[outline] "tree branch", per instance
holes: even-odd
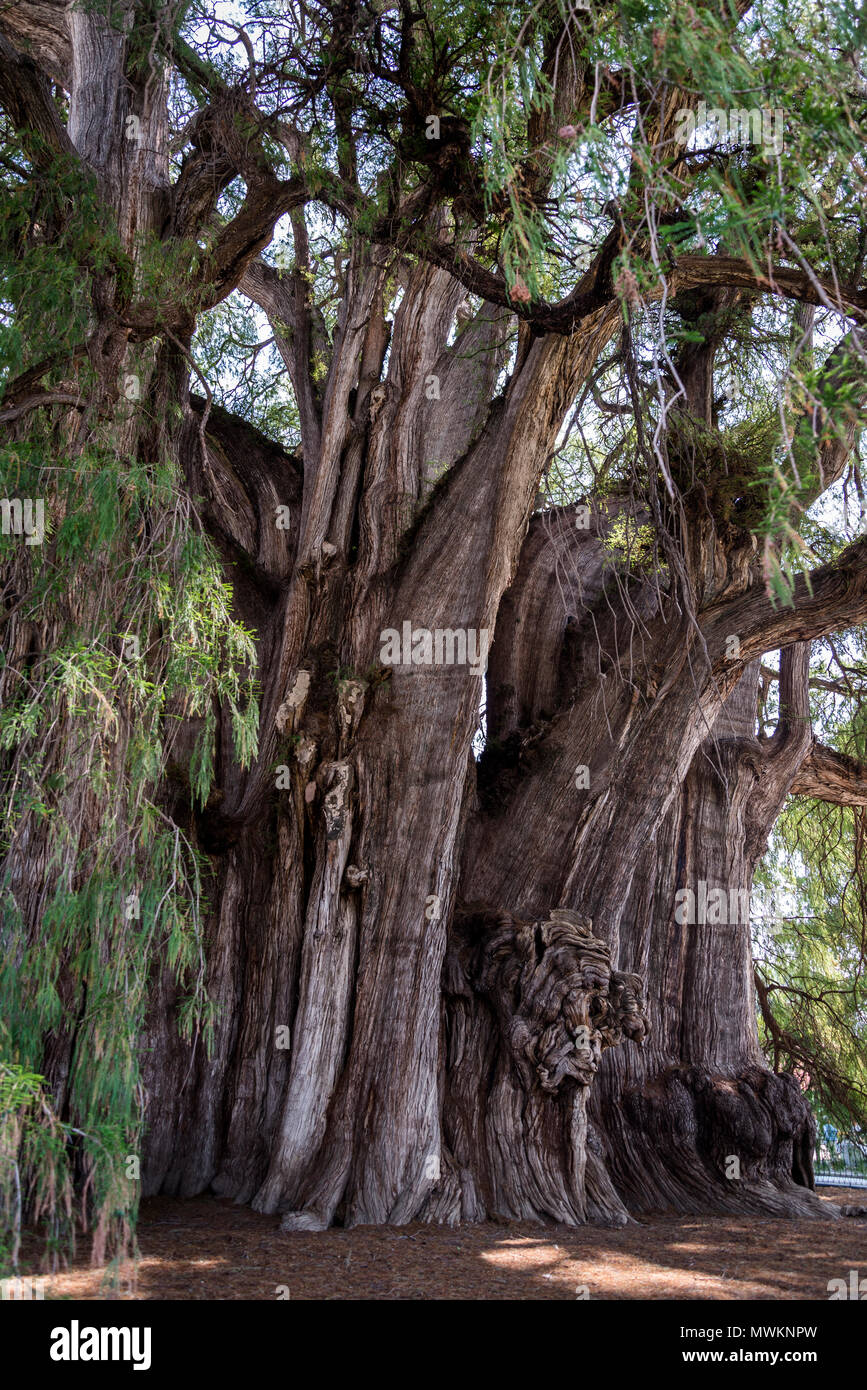
[[[321,431],[321,401],[316,390],[313,374],[313,357],[330,347],[321,314],[311,302],[309,283],[297,268],[284,273],[256,258],[248,265],[239,283],[239,290],[265,311],[273,330],[278,348],[288,370],[299,410],[302,438],[311,458],[318,454]],[[303,272],[307,258],[306,228],[303,222],[303,214],[299,209],[293,216],[296,251]]]
[[[45,170],[50,169],[57,154],[70,156],[78,160],[78,156],[52,99],[45,76],[30,58],[17,52],[4,34],[0,31],[0,102],[20,136],[28,157],[36,167]]]
[[[80,394],[60,391],[48,391],[38,393],[21,401],[17,404],[5,410],[0,410],[0,423],[10,422],[32,410],[44,405],[57,404],[67,404],[83,408],[83,403]]]
[[[867,621],[867,538],[861,538],[843,552],[835,563],[820,567],[795,579],[791,603],[784,605],[775,601],[758,585],[729,601],[707,609],[702,616],[702,626],[716,674],[721,675],[738,668],[742,670],[748,662],[769,650],[820,637],[837,628]],[[737,635],[741,650],[735,660],[724,655],[728,638]]]
[[[39,0],[39,3],[21,3],[5,4],[0,11],[0,30],[15,48],[46,73],[51,80],[63,86],[67,85],[72,60],[72,56],[67,15],[69,8],[67,0]]]
[[[852,688],[846,686],[843,682],[831,680],[823,677],[811,676],[809,680],[809,688],[826,690],[844,696],[851,696],[853,692]],[[771,682],[779,680],[779,672],[765,664],[761,665],[761,676],[767,681]]]
[[[847,806],[867,806],[867,765],[814,739],[811,750],[795,777],[790,789],[790,793]]]
[[[420,257],[452,273],[469,291],[491,302],[509,308],[538,331],[569,335],[581,330],[587,317],[614,299],[615,293],[611,273],[622,235],[616,227],[607,236],[592,265],[570,293],[553,305],[541,300],[525,305],[512,301],[506,281],[466,253],[459,245],[436,241],[417,233],[403,236],[403,244]],[[722,256],[680,256],[668,277],[669,294],[704,287],[746,288],[818,305],[828,305],[859,322],[867,322],[867,289],[836,284],[832,280],[787,267],[773,265],[767,273],[753,268],[746,260]],[[401,223],[405,208],[400,213],[377,226],[375,239],[386,243],[401,236]],[[654,286],[645,296],[649,303],[662,296],[662,285]]]

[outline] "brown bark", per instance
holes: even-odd
[[[857,806],[867,805],[867,770],[861,762],[834,749],[824,746],[814,738],[810,749],[795,778],[791,788],[793,794],[832,802],[840,805]]]
[[[763,1068],[756,1037],[748,922],[680,927],[672,917],[675,892],[698,878],[731,894],[747,893],[769,829],[810,748],[804,677],[808,641],[840,623],[867,619],[867,541],[797,583],[791,608],[773,607],[762,585],[752,537],[690,502],[664,511],[654,490],[593,501],[590,528],[578,529],[575,507],[533,516],[538,486],[568,409],[623,317],[610,279],[622,232],[607,235],[586,275],[560,303],[523,309],[514,364],[497,395],[517,314],[501,277],[462,249],[428,185],[351,242],[334,333],[310,300],[305,174],[280,179],[264,155],[253,97],[217,83],[191,124],[180,174],[170,186],[164,64],[137,71],[127,36],[96,11],[18,5],[2,19],[3,99],[12,121],[90,171],[135,272],[143,236],[173,258],[201,237],[209,249],[159,304],[109,269],[93,277],[93,330],[79,349],[97,373],[96,434],[154,461],[171,454],[232,579],[237,616],[256,631],[262,700],[259,757],[248,771],[238,767],[224,710],[216,734],[217,792],[196,808],[188,775],[195,725],[177,731],[161,799],[211,863],[207,987],[220,1011],[211,1055],[177,1038],[178,989],[167,970],[157,972],[143,1054],[148,1123],[143,1192],[217,1192],[283,1215],[287,1228],[497,1217],[621,1221],[649,1205],[816,1212],[809,1194],[811,1119],[792,1082]],[[298,458],[188,391],[189,346],[197,315],[238,287],[267,312],[296,394],[302,433]],[[381,634],[404,627],[495,634],[487,682],[487,748],[477,768],[471,751],[484,684],[468,664],[384,664]],[[669,287],[702,290],[715,310],[760,290],[808,301],[839,289],[783,267],[764,279],[732,257],[681,257]],[[768,744],[754,738],[755,668],[762,653],[783,645],[783,720]],[[45,834],[28,842],[11,876],[31,933],[45,905],[25,873],[48,855]],[[712,425],[712,343],[689,364],[685,407]],[[341,212],[365,210],[346,153],[339,175],[323,177],[315,196]],[[258,258],[281,215],[291,214],[296,263],[281,273]],[[57,117],[42,74],[17,48],[43,33],[42,65],[69,89],[69,124]],[[118,378],[133,363],[153,410],[119,418]],[[623,552],[614,523],[655,527],[653,557]],[[75,1037],[49,1040],[47,1066],[62,1096]],[[556,118],[586,95],[580,73],[565,65]],[[237,176],[246,184],[238,212],[220,225],[217,199]],[[9,621],[15,658],[51,634]],[[841,287],[838,301],[859,320],[867,300],[858,287]],[[21,429],[35,375],[2,421]],[[390,327],[386,321],[388,279],[399,278],[404,297]],[[82,844],[98,833],[98,804],[81,817]],[[527,171],[541,197],[550,171],[538,161]],[[466,287],[485,299],[473,314],[464,304]],[[737,1181],[722,1176],[730,1155],[742,1165]],[[846,448],[829,462],[829,478],[845,466]]]
[[[755,737],[757,671],[752,666],[725,706],[712,733],[696,755],[679,793],[635,873],[623,919],[621,947],[656,982],[651,1001],[651,1044],[640,1054],[608,1059],[594,1098],[593,1116],[605,1138],[606,1162],[631,1210],[752,1210],[776,1214],[823,1215],[811,1192],[815,1123],[793,1077],[771,1073],[758,1048],[751,948],[749,900],[755,866],[810,739],[806,685],[808,646],[788,648],[784,656],[788,710],[773,738],[763,743]],[[690,888],[698,904],[691,920],[677,920],[677,889]],[[701,914],[702,883],[712,904]]]

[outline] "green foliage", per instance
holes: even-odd
[[[68,1108],[77,1128],[100,1141],[81,1140],[91,1169],[87,1194],[99,1240],[121,1241],[128,1234],[136,1188],[117,1173],[119,1159],[139,1152],[143,1119],[140,1067],[147,987],[154,965],[165,959],[186,995],[181,1012],[182,1030],[209,1038],[215,1017],[204,983],[202,862],[193,845],[155,798],[180,722],[201,717],[202,728],[189,770],[191,793],[204,805],[212,788],[216,706],[228,710],[238,759],[249,764],[257,749],[253,638],[231,615],[231,594],[209,543],[194,527],[169,480],[115,458],[82,456],[51,488],[49,512],[58,517],[50,544],[29,549],[32,583],[21,615],[35,622],[52,613],[42,652],[31,660],[0,715],[3,811],[0,834],[12,874],[22,834],[43,845],[44,896],[39,934],[30,933],[14,903],[11,877],[0,886],[0,1010],[9,1027],[11,1060],[36,1071],[47,1033],[69,1038]],[[48,493],[45,474],[26,485]],[[132,634],[140,655],[124,654]]]
[[[0,298],[16,310],[0,319],[0,370],[4,381],[41,359],[37,350],[42,346],[58,359],[80,347],[85,338],[90,306],[89,276],[116,275],[125,286],[131,285],[132,266],[114,229],[105,226],[96,182],[70,160],[58,156],[47,172],[5,187],[0,244]],[[53,326],[49,341],[45,331],[48,324]]]
[[[4,614],[3,698],[0,723],[0,1014],[5,1023],[0,1054],[0,1256],[14,1267],[22,1218],[43,1225],[49,1256],[70,1250],[76,1223],[92,1230],[94,1257],[119,1256],[130,1249],[139,1189],[126,1168],[141,1152],[144,1112],[141,1071],[147,992],[156,970],[168,969],[178,984],[180,1033],[209,1047],[217,1015],[204,981],[205,860],[167,802],[162,777],[183,727],[201,726],[193,757],[185,756],[187,796],[204,805],[213,788],[217,709],[230,725],[237,758],[246,766],[257,753],[258,720],[254,635],[238,622],[219,558],[199,523],[177,463],[176,420],[156,414],[145,389],[140,402],[120,399],[94,415],[84,437],[45,410],[30,412],[26,433],[0,446],[0,495],[43,500],[47,525],[42,544],[29,546],[13,535],[0,537],[0,563],[15,603]],[[0,332],[0,370],[5,383],[33,364],[57,360],[44,384],[67,381],[74,360],[83,407],[100,386],[82,348],[92,325],[92,286],[109,274],[123,295],[131,286],[129,264],[100,212],[91,183],[59,164],[50,180],[37,177],[13,188],[0,222],[0,277],[8,310]],[[40,1078],[48,1045],[64,1056],[63,1094],[49,1095]],[[145,351],[135,364],[143,382],[158,382],[169,368]],[[160,300],[165,278],[147,279],[157,257],[144,255],[138,287]]]
[[[776,906],[771,921],[757,923],[754,941],[755,967],[767,993],[760,1015],[760,1030],[766,1053],[776,1070],[793,1070],[809,1080],[809,1097],[824,1117],[846,1133],[855,1125],[867,1127],[867,869],[864,857],[866,822],[864,809],[792,797],[784,807],[756,880]],[[813,687],[812,722],[824,742],[861,762],[867,758],[867,724],[862,692],[867,686],[867,671],[863,635],[849,632],[816,653],[812,674],[826,685]]]
[[[299,412],[271,333],[290,336],[230,293],[231,270],[207,299],[203,288],[226,224],[249,210],[253,166],[274,181],[304,174],[309,192],[306,257],[282,227],[266,254],[276,267],[293,268],[310,293],[312,394],[323,391],[350,259],[387,224],[392,259],[385,276],[382,313],[392,315],[424,236],[443,238],[503,278],[518,314],[573,291],[613,239],[616,254],[604,264],[621,302],[620,342],[585,384],[544,479],[545,501],[673,495],[758,538],[769,592],[784,603],[811,544],[838,553],[841,526],[804,515],[817,491],[821,443],[862,423],[862,359],[825,371],[838,324],[825,293],[813,341],[798,349],[792,309],[739,303],[719,322],[686,295],[658,299],[680,256],[737,256],[767,280],[769,262],[808,273],[824,285],[863,279],[863,13],[842,0],[758,3],[736,23],[732,6],[636,0],[578,10],[568,2],[420,0],[412,9],[374,1],[335,10],[310,0],[302,22],[279,0],[246,0],[227,18],[201,6],[149,3],[128,35],[126,75],[131,87],[175,61],[170,111],[175,176],[211,170],[214,201],[189,177],[206,211],[192,234],[120,237],[94,179],[75,162],[0,130],[0,386],[41,363],[40,389],[63,394],[62,410],[43,403],[10,429],[0,452],[0,493],[45,500],[47,535],[38,547],[0,536],[7,643],[0,666],[0,850],[0,1015],[6,1020],[0,1077],[0,1195],[7,1253],[14,1265],[22,1208],[47,1217],[49,1241],[65,1241],[80,1218],[94,1227],[98,1252],[123,1250],[137,1205],[124,1165],[142,1141],[141,1053],[148,982],[167,967],[181,992],[180,1030],[207,1043],[218,1019],[204,982],[207,867],[195,844],[196,813],[215,796],[216,742],[228,722],[240,764],[256,757],[258,720],[254,638],[237,620],[218,556],[202,533],[179,461],[177,391],[179,316],[195,328],[191,354],[216,399],[292,449],[299,443]],[[784,821],[768,875],[786,875],[793,904],[818,924],[805,936],[790,923],[765,955],[778,1029],[767,1033],[776,1064],[806,1066],[823,1105],[853,1113],[864,1084],[859,889],[838,894],[816,874],[828,865],[858,884],[861,824],[851,811],[830,854],[828,820]],[[784,112],[781,150],[706,131],[687,150],[671,133],[671,101]],[[713,342],[728,392],[703,426],[673,416],[683,352]],[[124,400],[119,382],[103,380],[95,330],[132,324],[126,356],[142,380],[141,400]],[[660,537],[644,525],[613,530],[609,554],[645,566],[655,561]],[[232,138],[245,154],[224,168],[219,128],[189,117],[230,100]],[[63,1058],[63,1096],[48,1096],[42,1078],[47,1045]],[[574,64],[576,114],[559,106],[558,75]],[[255,35],[256,93],[235,19]],[[296,121],[308,148],[290,155],[277,134]],[[84,0],[121,23],[114,0]],[[860,747],[860,712],[841,734]],[[250,212],[249,248],[267,239]],[[442,139],[427,140],[428,116],[441,120]],[[164,783],[170,763],[179,811]]]
[[[852,840],[826,805],[794,801],[784,812],[774,832],[775,851],[763,874],[787,906],[772,932],[760,931],[756,946],[756,967],[769,992],[770,1017],[760,1014],[760,1033],[765,1052],[776,1071],[792,1071],[809,1078],[809,1096],[840,1128],[849,1129],[854,1122],[867,1127],[867,983],[864,976],[864,930],[860,894],[829,891],[828,879],[817,871],[821,856],[828,871],[852,875]],[[838,841],[827,862],[829,829]],[[788,850],[794,839],[798,851]]]
[[[227,409],[247,420],[270,438],[279,441],[289,451],[298,447],[300,440],[298,410],[283,364],[264,315],[251,314],[251,305],[236,293],[199,319],[193,347],[195,357],[204,377],[215,386],[214,399]]]
[[[0,1028],[0,1201],[0,1278],[17,1270],[18,1265],[23,1216],[26,1209],[32,1221],[47,1220],[47,1247],[53,1251],[74,1240],[72,1192],[66,1159],[68,1146],[74,1141],[71,1128],[60,1123],[50,1108],[40,1075],[3,1059],[8,1037],[5,1026]]]

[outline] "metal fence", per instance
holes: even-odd
[[[867,1139],[860,1133],[845,1135],[836,1130],[833,1126],[825,1124],[820,1129],[814,1162],[816,1184],[821,1185],[833,1185],[867,1187]]]

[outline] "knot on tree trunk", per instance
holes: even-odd
[[[552,910],[547,920],[529,922],[476,905],[469,905],[456,914],[456,934],[463,972],[473,989],[490,1001],[524,1087],[554,1093],[569,1085],[589,1086],[598,1068],[603,1049],[618,1044],[625,1036],[641,1043],[649,1032],[639,976],[611,970],[609,947],[592,933],[592,920],[566,908]]]

